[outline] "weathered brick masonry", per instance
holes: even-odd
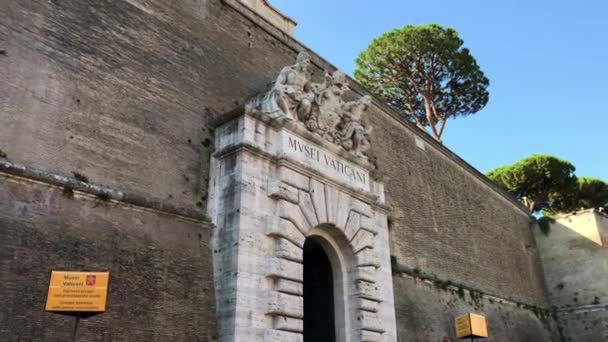
[[[415,145],[415,134],[393,119],[379,113],[371,117],[372,125],[383,133],[375,135],[374,148],[380,169],[387,177],[387,201],[392,206],[392,252],[398,264],[434,274],[440,278],[467,285],[491,294],[536,305],[544,305],[543,282],[534,241],[529,229],[529,217],[526,212],[489,186],[466,166],[455,162],[445,150],[439,150],[427,142],[424,151]]]
[[[213,278],[209,244],[210,228],[199,220],[165,213],[120,202],[106,200],[84,192],[65,192],[63,188],[0,172],[0,242],[0,281],[2,285],[2,305],[0,309],[0,341],[71,341],[74,322],[73,317],[44,312],[50,270],[70,270],[111,271],[107,313],[85,319],[80,322],[78,336],[80,341],[210,341],[216,335]]]
[[[204,211],[213,131],[210,122],[239,105],[274,79],[280,68],[291,63],[299,50],[307,49],[232,0],[41,1],[4,0],[0,6],[0,121],[0,147],[11,161],[62,175],[82,173],[98,184],[148,197],[161,199],[178,207]],[[11,303],[1,308],[0,332],[11,341],[24,336],[46,340],[65,340],[62,334],[70,329],[72,321],[41,312],[41,292],[34,298],[23,299],[18,288],[26,276],[31,290],[44,292],[49,268],[66,267],[118,268],[118,280],[112,283],[111,311],[83,324],[84,333],[103,341],[103,334],[111,334],[113,340],[144,341],[203,341],[213,335],[212,297],[206,229],[202,222],[187,223],[163,214],[135,211],[120,205],[110,205],[87,198],[66,199],[57,188],[12,179],[3,181],[1,219],[3,258],[1,281],[12,292]],[[546,306],[536,247],[530,234],[528,215],[462,160],[412,126],[404,124],[377,101],[369,119],[374,127],[373,148],[391,207],[391,242],[395,265],[395,293],[399,335],[403,341],[424,341],[453,336],[451,320],[469,305],[457,296],[450,300],[461,304],[452,306],[437,298],[448,295],[437,289],[423,290],[399,269],[416,269],[497,297],[536,306]],[[518,329],[511,329],[507,319],[490,320],[494,341],[537,341],[550,339],[539,319],[511,305],[494,304],[506,313],[516,315]],[[157,289],[173,300],[150,299],[147,282],[171,277],[175,282]],[[335,68],[314,54],[316,79]],[[19,215],[17,203],[29,203],[28,215]],[[416,147],[415,138],[424,140],[425,150]],[[365,91],[354,82],[350,87],[360,94]],[[90,257],[85,246],[92,245],[96,252]],[[425,320],[430,313],[442,317]]]

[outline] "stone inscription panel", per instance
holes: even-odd
[[[283,131],[281,135],[281,150],[285,155],[310,167],[321,172],[325,176],[342,182],[348,184],[354,188],[363,190],[370,191],[369,176],[368,172],[343,158],[335,155],[335,154],[321,148],[317,145],[299,137],[287,131]]]

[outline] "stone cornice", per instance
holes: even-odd
[[[4,160],[0,160],[0,175],[4,174],[9,177],[16,177],[26,180],[38,182],[90,195],[104,201],[115,201],[120,202],[154,211],[181,217],[181,218],[206,223],[210,221],[203,212],[186,208],[178,207],[166,201],[160,199],[147,197],[132,193],[117,190],[104,186],[80,181],[74,178],[47,172],[27,166],[17,164]]]
[[[594,213],[601,216],[608,218],[608,215],[595,209],[596,208],[593,208],[589,209],[584,209],[569,213],[559,213],[552,218],[557,219],[563,219],[567,218],[571,216],[575,216],[580,214],[589,213]]]
[[[503,304],[510,304],[520,306],[528,306],[537,307],[544,310],[550,310],[546,302],[542,303],[534,303],[510,296],[500,295],[458,282],[454,282],[443,279],[435,275],[429,274],[401,265],[392,265],[393,276],[409,277],[415,279],[419,279],[424,282],[433,285],[443,285],[447,290],[456,291],[461,288],[469,293],[476,293],[480,294],[482,298],[487,298]]]
[[[373,104],[427,143],[442,153],[451,160],[463,168],[523,213],[527,215],[531,215],[527,208],[520,203],[504,190],[499,187],[474,167],[443,145],[436,141],[426,133],[414,125],[402,119],[396,111],[389,107],[374,95],[369,92],[361,85],[356,81],[347,75],[350,85],[350,90],[361,96],[368,95],[372,96]],[[338,70],[335,66],[317,54],[312,50],[292,37],[288,35],[267,21],[243,4],[236,0],[223,0],[221,1],[257,25],[269,34],[280,41],[287,47],[293,50],[296,54],[302,51],[308,52],[311,56],[312,63],[322,70]]]

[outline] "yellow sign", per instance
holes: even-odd
[[[455,319],[455,325],[457,338],[480,337],[488,337],[487,326],[485,317],[477,314],[470,313],[465,315],[460,316]]]
[[[47,311],[66,312],[104,312],[106,309],[106,305],[109,276],[109,272],[80,272],[52,271],[45,310]]]

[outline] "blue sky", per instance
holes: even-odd
[[[448,121],[443,138],[444,144],[481,171],[485,172],[495,167],[512,163],[533,153],[551,154],[571,161],[577,168],[577,175],[596,177],[608,181],[607,129],[608,119],[608,1],[521,0],[501,1],[475,0],[426,0],[422,1],[396,0],[357,1],[335,0],[317,1],[270,0],[271,4],[297,21],[296,38],[348,74],[352,75],[355,57],[366,48],[372,39],[390,29],[408,24],[423,24],[434,23],[455,28],[491,82],[489,104],[475,115]]]

